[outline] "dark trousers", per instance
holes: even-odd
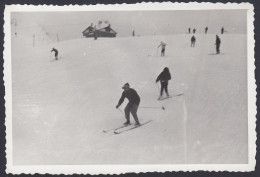
[[[132,115],[135,120],[136,123],[139,124],[138,115],[137,117],[137,112],[139,105],[140,104],[134,104],[128,103],[127,106],[126,105],[124,112],[125,110],[125,115],[128,122],[130,122],[130,111]]]
[[[195,41],[191,41],[191,47],[194,47],[195,45]]]
[[[164,47],[161,51],[161,56],[164,56],[165,54],[165,49]]]
[[[57,61],[58,57],[58,53],[55,53],[55,58]]]
[[[216,53],[219,54],[220,52],[220,45],[217,44],[216,47]]]
[[[165,91],[166,95],[168,95],[168,82],[161,82],[161,88],[160,95],[162,96],[163,95],[163,91]]]

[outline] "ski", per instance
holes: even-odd
[[[62,57],[61,56],[56,59],[49,60],[51,61],[49,62],[54,62],[60,60]]]
[[[130,125],[132,124],[126,124],[128,125],[123,125],[116,128],[115,128],[108,130],[103,130],[103,133],[106,133],[111,131],[115,131],[121,129]]]
[[[180,96],[185,95],[182,93],[178,94],[172,96],[164,97],[159,97],[157,100],[161,101],[167,99]]]
[[[140,127],[151,122],[153,120],[150,120],[146,122],[141,124],[142,125],[132,127],[128,129],[125,129],[121,131],[118,131],[114,130],[114,134],[121,134],[121,133],[129,131]]]
[[[161,100],[172,98],[172,96],[168,96],[166,97],[160,97],[156,100],[162,101]]]

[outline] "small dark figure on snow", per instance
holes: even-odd
[[[224,34],[224,27],[222,27],[221,30],[221,34]]]
[[[191,38],[191,47],[194,47],[195,46],[196,38],[195,39],[194,34]]]
[[[196,33],[196,29],[194,28],[193,30],[193,34],[195,34]]]
[[[205,34],[207,34],[208,28],[207,26],[205,29]]]
[[[218,35],[216,35],[216,43],[215,41],[216,49],[216,54],[219,54],[220,52],[220,45],[221,41]]]
[[[190,35],[191,29],[192,28],[188,28],[188,31]]]
[[[51,52],[54,52],[55,54],[55,60],[58,60],[58,50],[54,48],[52,48]]]
[[[166,43],[165,43],[161,41],[160,46],[159,44],[158,48],[161,47],[161,56],[165,56],[165,51]]]
[[[123,102],[126,97],[129,101],[125,108],[125,116],[127,121],[123,124],[127,125],[130,124],[130,111],[135,121],[135,125],[138,126],[140,125],[140,123],[138,119],[137,112],[140,102],[140,98],[136,91],[133,89],[129,87],[131,86],[127,83],[121,88],[124,89],[124,90],[120,99],[119,100],[118,104],[117,104],[116,108],[120,108],[119,107]]]
[[[164,96],[163,95],[163,91],[165,91],[166,94],[169,98],[168,87],[168,81],[171,80],[171,75],[168,68],[166,66],[164,69],[159,75],[156,80],[156,84],[159,80],[161,84],[160,97]]]
[[[135,35],[135,31],[133,31],[132,34],[133,38]]]
[[[95,31],[94,36],[94,40],[97,40],[98,36],[98,35]]]

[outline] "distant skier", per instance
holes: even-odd
[[[196,37],[195,39],[194,34],[191,38],[191,47],[194,47],[196,42]]]
[[[58,50],[54,48],[52,48],[51,52],[54,52],[55,56],[55,60],[58,60]]]
[[[133,30],[132,35],[134,38],[135,34],[135,31]]]
[[[97,40],[98,36],[97,32],[94,32],[94,40]]]
[[[193,30],[193,34],[195,34],[196,33],[196,29],[194,28]]]
[[[165,56],[165,51],[166,43],[165,43],[161,41],[160,46],[159,44],[158,48],[161,47],[161,56]]]
[[[156,80],[156,84],[159,80],[161,84],[160,97],[159,97],[160,99],[163,95],[163,92],[164,90],[167,96],[168,97],[169,97],[168,88],[168,81],[171,80],[171,75],[169,71],[168,67],[165,67],[164,69],[159,75]]]
[[[205,34],[207,34],[208,28],[207,26],[205,29]]]
[[[224,34],[224,27],[222,27],[221,30],[221,34]]]
[[[190,35],[191,29],[192,28],[188,28],[188,31]]]
[[[191,47],[194,47],[195,46],[196,38],[195,39],[194,34],[191,38]]]
[[[124,110],[125,112],[125,116],[127,121],[123,124],[128,125],[130,124],[130,111],[135,121],[135,125],[138,126],[140,125],[140,123],[138,119],[137,112],[140,102],[140,98],[136,91],[130,87],[129,83],[127,83],[121,88],[124,89],[124,90],[120,99],[119,100],[118,105],[117,103],[116,108],[120,108],[119,107],[123,102],[126,97],[129,101]]]
[[[218,35],[216,35],[216,43],[215,41],[216,49],[216,54],[219,54],[220,52],[220,45],[221,41]]]

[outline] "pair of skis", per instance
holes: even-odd
[[[58,56],[60,57],[57,57],[57,59],[55,58],[50,60],[50,62],[54,62],[59,60],[62,59],[62,56]]]
[[[131,126],[131,124],[121,126],[113,129],[107,130],[103,130],[103,133],[105,133],[113,131],[115,135],[116,134],[120,134],[124,132],[125,132],[138,128],[142,127],[142,126],[151,122],[152,122],[152,120],[148,120],[150,121],[147,121],[139,125],[135,126]],[[128,127],[130,128],[125,129],[123,128]]]
[[[103,130],[103,133],[105,133],[113,131],[115,135],[116,134],[121,134],[121,133],[129,131],[143,126],[144,125],[149,123],[153,121],[152,120],[148,120],[150,121],[147,121],[141,124],[142,125],[135,126],[131,126],[131,124],[125,125],[123,125],[119,127],[113,129],[107,130]],[[167,96],[169,97],[161,97],[161,99],[158,98],[159,101],[170,98],[172,98],[172,96]],[[183,95],[182,93],[180,94],[174,95],[174,97]],[[142,108],[154,108],[152,107],[139,107]],[[163,110],[166,108],[162,107]],[[128,127],[130,128],[125,128]]]
[[[157,100],[161,101],[167,99],[180,96],[185,95],[182,93],[179,94],[171,96],[167,96],[165,97],[159,96],[159,98]]]

